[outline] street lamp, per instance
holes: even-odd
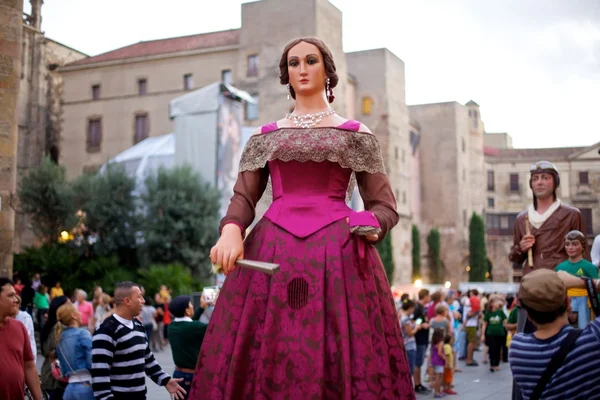
[[[446,281],[444,285],[446,289],[449,289],[451,287],[451,283],[450,281]]]
[[[420,288],[422,287],[422,281],[421,279],[417,279],[416,281],[415,279],[414,285],[415,287]]]

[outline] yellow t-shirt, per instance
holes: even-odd
[[[453,364],[453,349],[451,345],[449,344],[444,344],[443,348],[446,359],[447,360],[446,365],[447,366],[451,368],[452,368]]]
[[[53,299],[57,297],[65,295],[63,290],[62,287],[56,288],[57,287],[52,287],[50,293],[50,298]]]

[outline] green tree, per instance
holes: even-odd
[[[209,251],[218,238],[218,231],[220,200],[220,193],[209,184],[201,182],[200,176],[187,167],[179,167],[171,170],[161,169],[155,174],[146,179],[146,193],[143,197],[146,209],[141,228],[145,251],[150,263],[157,264],[182,263],[193,270],[200,277],[207,277],[210,273]]]
[[[441,242],[440,233],[438,229],[434,228],[430,232],[427,237],[428,251],[428,255],[430,272],[430,276],[432,283],[437,284],[442,284],[442,265],[440,255]]]
[[[379,252],[386,274],[389,283],[392,284],[393,282],[394,269],[392,248],[392,244],[391,233],[388,233],[383,240],[379,242],[376,246]]]
[[[421,252],[420,233],[418,228],[416,225],[412,225],[412,274],[413,280],[421,279]]]
[[[59,166],[46,157],[42,161],[39,167],[33,169],[24,177],[18,190],[19,203],[22,211],[30,217],[33,230],[37,237],[44,243],[56,242],[59,237],[61,231],[65,230],[69,231],[74,225],[76,221],[75,214],[76,209],[73,201],[72,190],[66,179],[65,169]]]
[[[135,186],[135,179],[128,176],[122,167],[110,166],[104,173],[92,175],[82,175],[72,183],[76,206],[85,213],[85,224],[89,232],[96,234],[98,240],[94,245],[96,252],[103,256],[118,254],[121,262],[131,265],[136,263],[135,257],[136,243],[135,235],[138,227],[138,222],[136,214],[136,198],[133,193]]]
[[[192,275],[190,269],[180,264],[169,264],[167,265],[153,265],[146,269],[140,270],[140,282],[144,287],[148,295],[152,296],[160,291],[160,285],[165,285],[172,290],[172,297],[183,294],[191,294],[196,289]]]
[[[474,212],[472,215],[469,228],[469,263],[470,267],[469,276],[469,281],[474,282],[482,282],[486,280],[486,273],[488,270],[488,264],[485,241],[485,228],[483,218]]]

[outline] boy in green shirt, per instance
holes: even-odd
[[[175,317],[168,328],[169,341],[175,365],[174,378],[184,378],[180,385],[185,389],[186,393],[184,400],[188,398],[194,374],[199,351],[208,325],[193,318],[200,318],[201,312],[208,306],[202,298],[200,312],[195,312],[189,296],[182,295],[174,298],[169,305],[169,312]]]
[[[574,276],[598,279],[599,276],[597,267],[587,260],[583,259],[583,254],[587,241],[584,234],[576,229],[568,233],[565,237],[565,249],[570,259],[563,262],[556,267],[556,271],[564,271]],[[588,297],[586,289],[578,288],[573,288],[566,291],[571,300],[571,306],[574,312],[577,312],[578,328],[583,329],[590,321],[590,310],[588,304]]]

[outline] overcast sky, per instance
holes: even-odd
[[[406,63],[406,99],[408,104],[454,101],[465,103],[472,98],[479,104],[487,132],[507,132],[512,135],[514,147],[588,146],[600,141],[600,0],[513,0],[491,1],[469,0],[329,0],[344,13],[344,51],[352,51],[387,47]],[[42,12],[42,28],[49,37],[91,55],[99,54],[139,41],[237,28],[241,26],[241,1],[237,0],[72,0],[46,0]]]

